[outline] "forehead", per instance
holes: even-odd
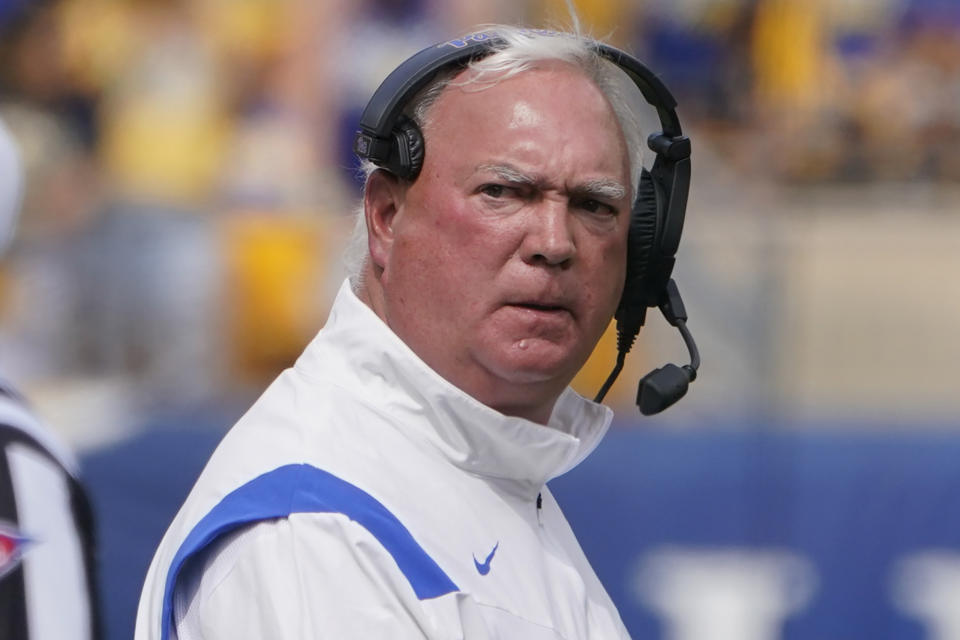
[[[456,102],[457,108],[466,108],[472,103],[482,103],[494,100],[489,94],[496,96],[495,100],[502,100],[505,94],[528,93],[555,94],[562,91],[568,92],[572,100],[580,102],[591,97],[606,104],[606,99],[597,85],[583,70],[566,61],[539,61],[525,70],[508,73],[478,72],[472,69],[467,69],[451,77],[427,111],[425,120],[429,123],[436,118],[436,106],[440,103]]]
[[[426,157],[438,151],[450,151],[454,145],[457,155],[484,150],[491,152],[517,151],[524,146],[550,147],[550,153],[561,151],[601,154],[609,158],[612,166],[602,169],[619,172],[627,162],[627,148],[620,125],[607,98],[593,80],[580,69],[564,62],[548,62],[512,76],[494,80],[478,79],[475,73],[468,70],[455,77],[439,96],[427,112],[424,133],[427,143]]]

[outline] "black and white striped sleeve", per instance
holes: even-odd
[[[0,383],[0,638],[21,638],[25,640],[50,640],[59,639],[96,640],[99,636],[98,602],[95,576],[93,515],[87,495],[77,478],[75,461],[41,426],[14,392]]]

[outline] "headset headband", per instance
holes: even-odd
[[[377,90],[363,111],[359,125],[360,129],[355,142],[355,149],[359,155],[375,161],[383,160],[390,147],[392,129],[403,109],[418,91],[428,84],[439,71],[452,66],[466,66],[471,60],[491,54],[505,43],[495,32],[479,32],[465,37],[425,48],[405,61],[390,73]],[[657,109],[664,136],[671,139],[682,136],[682,130],[675,109],[677,103],[672,94],[654,73],[639,61],[623,51],[595,41],[597,53],[623,70],[640,90],[647,102]],[[530,33],[560,37],[570,37],[560,33],[543,30],[530,30]]]

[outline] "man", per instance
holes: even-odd
[[[600,59],[591,43],[579,37],[498,27],[495,51],[453,71],[442,71],[405,108],[424,138],[410,143],[412,158],[424,151],[420,171],[371,169],[366,180],[363,206],[366,247],[359,271],[339,292],[326,325],[291,370],[285,371],[221,443],[162,542],[149,571],[138,613],[136,639],[341,638],[628,638],[628,634],[544,483],[578,464],[599,442],[612,419],[609,409],[581,398],[568,387],[616,311],[625,279],[629,217],[640,170],[639,133],[615,79],[617,70]],[[405,128],[400,138],[417,137]]]
[[[62,638],[85,640],[99,637],[97,594],[95,582],[93,514],[86,495],[78,479],[77,462],[34,417],[20,396],[0,377],[0,638],[35,640]],[[12,237],[20,202],[22,171],[16,147],[4,124],[0,120],[0,254]]]

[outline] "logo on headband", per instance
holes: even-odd
[[[442,47],[451,46],[455,48],[460,49],[465,47],[472,43],[479,43],[495,39],[497,36],[496,32],[479,32],[475,33],[469,34],[462,38],[456,39],[442,43],[437,47]]]

